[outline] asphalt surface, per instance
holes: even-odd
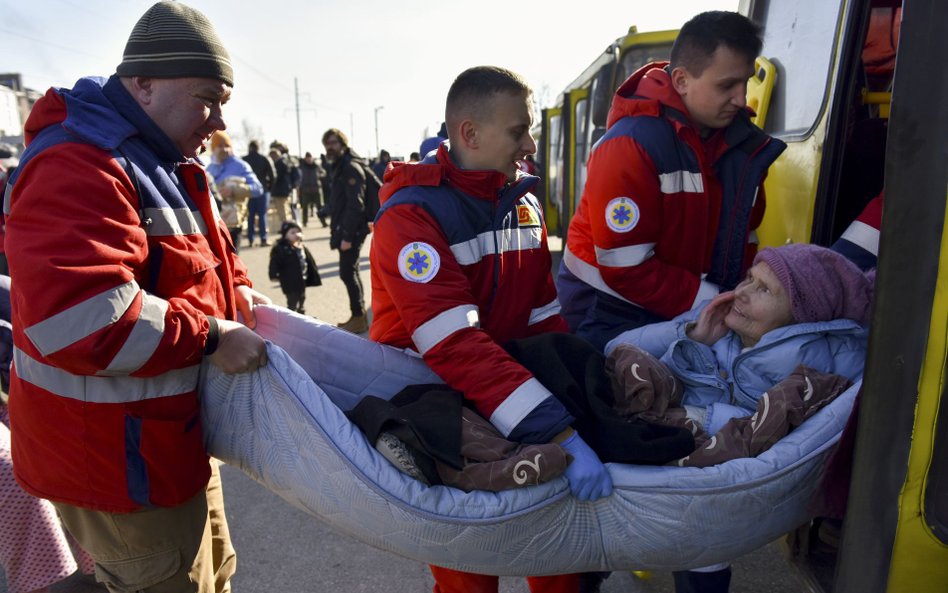
[[[424,564],[378,550],[335,532],[316,519],[291,506],[234,467],[221,466],[229,524],[238,556],[238,570],[232,582],[234,593],[300,593],[309,592],[358,593],[362,592],[419,593],[431,591],[433,580]],[[328,248],[328,232],[320,227],[318,220],[312,220],[304,230],[305,242],[318,263],[323,286],[307,289],[306,312],[327,322],[342,322],[349,317],[348,301],[342,282],[338,279],[337,254]],[[731,593],[800,593],[804,588],[783,559],[781,544],[775,543],[735,561]],[[603,584],[601,593],[671,593],[675,590],[669,573],[652,573],[646,580],[625,572],[612,574]],[[240,255],[247,265],[256,288],[280,304],[286,304],[278,286],[267,278],[269,248],[258,247],[247,248],[244,238]],[[95,593],[103,591],[90,577],[77,574],[54,586],[53,593]],[[527,593],[528,589],[523,578],[501,578],[501,593]],[[368,266],[368,248],[363,246],[362,275],[368,301],[370,293]],[[0,593],[8,593],[5,578],[0,578]],[[550,247],[559,247],[555,240]]]

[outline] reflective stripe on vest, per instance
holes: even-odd
[[[145,226],[146,232],[149,236],[177,236],[193,234],[200,234],[204,235],[208,234],[207,226],[200,214],[185,208],[144,208],[143,215],[145,219],[150,219],[151,223]],[[216,213],[216,204],[214,209]]]
[[[531,310],[528,322],[528,325],[533,325],[539,323],[548,318],[558,314],[561,309],[559,301],[555,298],[553,301],[543,306]]]
[[[196,390],[200,369],[200,364],[173,370],[155,377],[140,378],[130,377],[108,377],[76,375],[36,360],[21,350],[14,348],[14,371],[18,378],[58,396],[90,403],[124,403],[185,394]]]
[[[704,193],[703,180],[701,173],[691,172],[682,170],[667,173],[659,174],[660,188],[661,192],[666,194],[677,193]]]
[[[542,234],[537,227],[523,227],[517,228],[484,232],[467,241],[449,246],[459,265],[470,265],[478,263],[483,257],[497,253],[497,247],[501,254],[513,251],[526,251],[541,248]],[[495,234],[497,239],[495,244]]]

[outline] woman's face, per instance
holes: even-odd
[[[745,347],[754,346],[764,334],[779,327],[793,323],[789,296],[766,262],[759,262],[749,270],[746,279],[735,288],[735,297],[730,311],[725,318],[725,325],[740,336]]]

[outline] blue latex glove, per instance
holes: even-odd
[[[565,471],[572,494],[582,501],[592,501],[602,497],[609,496],[612,492],[613,486],[610,474],[601,462],[595,452],[581,439],[578,433],[575,432],[560,445],[574,458]]]

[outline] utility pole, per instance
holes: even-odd
[[[301,134],[301,122],[300,115],[301,111],[311,111],[316,115],[316,108],[300,108],[300,94],[298,86],[298,78],[294,77],[295,108],[287,108],[283,110],[285,115],[287,111],[295,111],[297,130],[298,152],[300,158],[302,158],[303,153],[302,149]],[[305,99],[309,97],[309,93],[302,93]]]
[[[303,154],[302,150],[301,138],[300,115],[298,81],[297,77],[294,77],[294,90],[295,96],[296,118],[297,127],[298,145],[298,155],[301,159]]]
[[[378,106],[374,108],[375,139],[375,147],[376,149],[375,154],[378,155],[380,154],[380,150],[378,128],[378,112],[385,107],[383,106]]]

